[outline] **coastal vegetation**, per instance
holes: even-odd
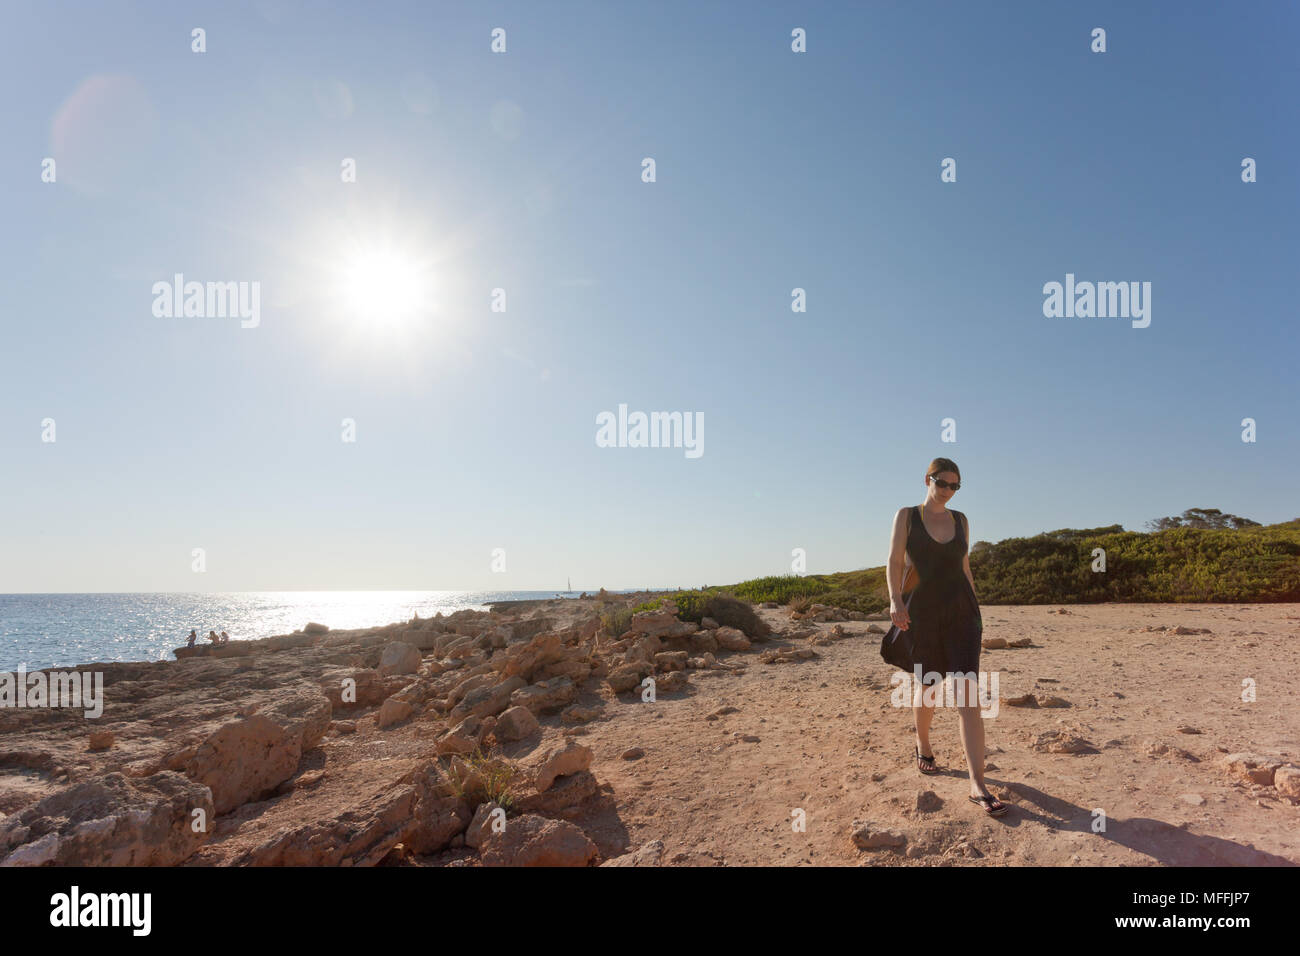
[[[1190,509],[1181,516],[1156,519],[1151,532],[1126,531],[1119,525],[1085,529],[1060,529],[994,543],[976,541],[968,556],[980,605],[1025,605],[1118,602],[1153,603],[1205,602],[1226,603],[1300,602],[1300,518],[1268,526],[1210,509]],[[884,566],[821,574],[770,576],[679,592],[672,596],[683,619],[700,621],[702,609],[723,595],[754,603],[812,601],[870,614],[889,610]],[[662,602],[655,600],[633,610],[650,610]]]

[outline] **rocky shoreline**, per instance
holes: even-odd
[[[602,634],[601,615],[642,603],[654,594],[611,595],[496,603],[488,609],[343,632],[313,623],[296,633],[258,640],[177,648],[175,662],[88,664],[72,670],[101,672],[106,705],[102,718],[90,722],[78,711],[53,708],[0,711],[0,865],[374,865],[468,846],[488,865],[587,865],[602,854],[568,817],[597,790],[589,749],[576,739],[601,713],[601,696],[638,691],[644,678],[654,676],[658,694],[680,691],[693,670],[730,670],[715,654],[748,649],[751,640],[737,629],[679,621],[674,608],[636,615],[623,635]]]
[[[606,595],[529,601],[345,632],[314,625],[294,634],[200,649],[175,661],[83,665],[103,676],[105,707],[99,720],[62,708],[0,708],[0,865],[366,866],[830,864],[834,865],[1169,864],[1283,865],[1299,862],[1300,778],[1288,699],[1265,683],[1256,702],[1240,699],[1242,674],[1297,674],[1298,606],[1150,605],[985,608],[985,666],[1003,673],[1001,714],[987,725],[988,788],[1013,808],[1019,827],[986,820],[964,800],[967,782],[952,715],[935,720],[941,775],[921,779],[910,758],[911,710],[890,704],[890,674],[876,650],[884,620],[815,604],[803,611],[763,604],[729,621],[683,622],[669,605],[633,616],[629,610],[654,595]],[[1097,806],[1107,809],[1109,831],[1092,827]],[[807,818],[804,829],[791,829],[792,811]]]

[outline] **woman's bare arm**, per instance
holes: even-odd
[[[892,529],[889,558],[887,564],[887,585],[891,601],[897,599],[901,604],[902,598],[902,587],[906,565],[907,525],[908,508],[901,508],[896,515]]]
[[[965,539],[967,543],[967,550],[963,557],[963,569],[964,573],[971,585],[972,591],[974,591],[974,582],[969,563],[969,527],[968,522],[963,513],[963,526],[965,529]]]

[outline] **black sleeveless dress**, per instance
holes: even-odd
[[[942,544],[935,542],[925,527],[918,506],[914,506],[906,549],[921,579],[911,595],[908,607],[914,664],[920,664],[923,677],[931,671],[946,675],[951,672],[974,673],[978,671],[982,634],[982,619],[978,602],[972,587],[963,570],[963,561],[967,548],[961,513],[950,509],[956,525],[953,539]]]

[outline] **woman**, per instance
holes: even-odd
[[[909,630],[913,641],[913,663],[920,665],[921,674],[978,674],[983,625],[968,559],[969,528],[964,515],[944,507],[961,485],[957,465],[949,458],[936,458],[926,470],[927,497],[920,507],[899,509],[894,521],[887,574],[891,619],[902,630]],[[984,783],[984,735],[976,680],[958,676],[965,688],[956,687],[961,733],[970,777],[971,799],[992,816],[1000,816],[1010,808],[986,791]],[[925,705],[918,695],[914,709],[918,769],[924,774],[938,774],[928,738],[935,707]],[[906,607],[901,593],[906,564],[914,563],[919,580]]]

